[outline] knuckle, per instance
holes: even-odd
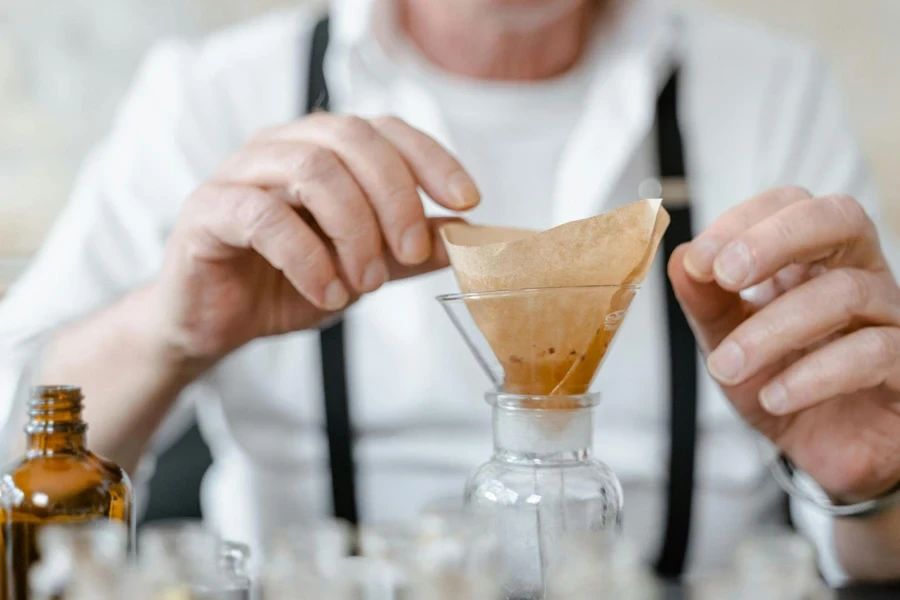
[[[442,166],[447,172],[448,177],[458,171],[464,172],[462,168],[449,152],[436,141],[429,136],[423,135],[421,142],[420,151],[426,164],[432,164]]]
[[[197,186],[193,192],[190,195],[187,202],[195,205],[207,203],[219,193],[220,187],[216,184],[210,181],[206,181]]]
[[[340,233],[333,238],[336,243],[341,243],[350,245],[356,247],[370,247],[375,250],[380,244],[380,236],[374,218],[369,215],[361,214],[355,217]]]
[[[365,140],[370,139],[375,135],[375,131],[367,121],[357,116],[351,115],[337,115],[332,118],[337,135],[342,138],[357,140]]]
[[[297,262],[299,266],[304,272],[305,276],[314,280],[326,283],[332,279],[333,269],[331,265],[331,259],[330,255],[323,244],[315,243],[315,239],[311,238],[308,242],[303,245],[302,251],[297,258]]]
[[[274,136],[279,127],[271,126],[259,130],[248,139],[245,145],[251,146],[266,142]]]
[[[335,116],[330,113],[319,111],[314,111],[302,117],[299,122],[309,126],[317,127],[320,126],[326,126],[335,119]]]
[[[785,185],[776,188],[771,191],[772,196],[781,207],[785,207],[796,202],[812,198],[812,194],[806,189],[797,185]]]
[[[341,167],[340,162],[332,151],[320,146],[313,146],[300,154],[292,170],[300,179],[327,179],[334,175]]]
[[[813,197],[809,190],[801,186],[791,184],[793,185],[785,185],[777,188],[776,192],[786,200],[790,200],[807,199]]]
[[[796,220],[788,218],[782,212],[767,220],[769,230],[763,239],[776,241],[780,243],[785,240],[789,240],[795,237],[797,232],[797,228],[799,224]]]
[[[900,342],[898,342],[897,336],[893,334],[886,328],[869,328],[866,340],[867,347],[872,358],[878,364],[893,364],[897,359],[900,354]]]
[[[247,229],[251,236],[264,229],[272,223],[277,221],[277,205],[271,198],[264,194],[258,194],[248,193],[241,198],[236,207],[236,217]]]
[[[404,183],[393,183],[385,187],[384,196],[389,208],[385,213],[385,223],[388,227],[408,225],[421,217],[420,201],[415,189]]]
[[[845,306],[852,316],[864,311],[868,305],[871,293],[870,283],[865,275],[858,270],[848,269],[839,269],[831,272],[836,288],[835,297],[842,299]]]
[[[403,127],[408,127],[404,121],[398,117],[393,115],[381,115],[370,120],[371,124],[378,129],[395,129]]]
[[[860,232],[868,229],[871,223],[869,217],[864,208],[857,200],[850,196],[846,195],[835,195],[825,198],[840,217],[846,225],[850,227],[853,231]]]

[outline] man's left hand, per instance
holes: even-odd
[[[800,188],[788,187],[768,191],[733,208],[689,244],[676,249],[669,263],[669,276],[707,360],[708,370],[744,419],[769,438],[838,502],[856,502],[883,494],[900,483],[900,291],[883,255],[874,225],[859,202],[847,196],[814,197]]]

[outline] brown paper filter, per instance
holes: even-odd
[[[445,226],[441,231],[457,279],[464,293],[510,291],[504,294],[487,294],[466,300],[469,312],[504,368],[504,392],[541,395],[569,395],[586,393],[638,288],[649,270],[670,218],[658,200],[642,200],[594,217],[567,223],[543,232],[478,226],[456,223]]]

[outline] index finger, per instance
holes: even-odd
[[[394,145],[413,172],[420,186],[433,200],[445,207],[454,210],[468,210],[476,206],[480,200],[480,194],[473,180],[454,157],[434,139],[396,117],[388,116],[374,119],[370,122],[380,133]]]
[[[717,282],[728,290],[739,291],[768,279],[783,268],[795,263],[811,264],[826,261],[832,265],[866,269],[883,267],[883,261],[875,227],[863,208],[856,200],[847,196],[831,196],[804,200],[793,204],[746,230],[726,245],[715,259],[714,269]]]
[[[807,190],[794,186],[785,186],[766,191],[733,207],[720,217],[705,231],[699,235],[688,245],[684,257],[684,267],[687,273],[698,282],[708,283],[715,280],[714,261],[721,250],[731,241],[746,230],[791,204],[812,197]]]

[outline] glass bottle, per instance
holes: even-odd
[[[125,524],[129,532],[133,532],[133,498],[131,484],[127,474],[115,464],[94,454],[87,449],[85,438],[86,425],[82,418],[82,394],[80,388],[72,386],[44,386],[33,389],[28,412],[29,419],[25,428],[27,443],[25,456],[5,470],[0,480],[0,519],[4,564],[0,572],[0,600],[20,600],[28,598],[28,571],[38,559],[37,535],[42,526],[100,520],[115,520]]]
[[[500,575],[506,599],[545,598],[548,592],[548,573],[555,569],[566,559],[560,542],[567,533],[583,531],[621,531],[623,499],[620,482],[608,467],[591,457],[593,428],[592,409],[600,399],[596,393],[574,396],[545,396],[517,395],[491,392],[485,396],[493,409],[494,453],[490,460],[477,468],[468,481],[465,494],[467,504],[476,511],[491,515],[496,530],[500,552]]]

